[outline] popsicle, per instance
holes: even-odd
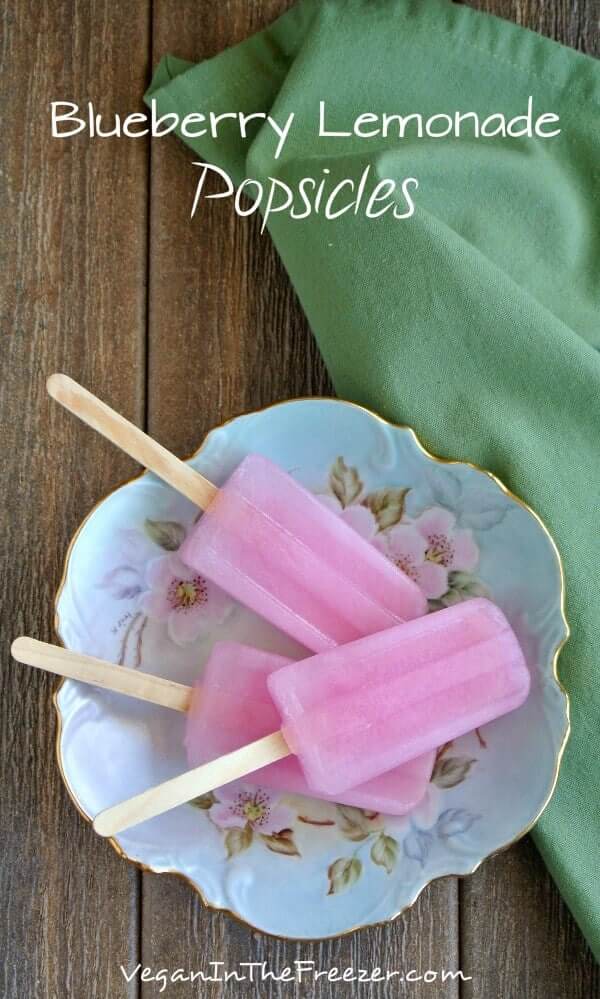
[[[529,692],[530,677],[519,642],[499,607],[481,597],[439,611],[426,617],[323,654],[301,664],[292,663],[268,677],[268,689],[280,714],[284,737],[301,764],[308,785],[319,794],[336,794],[481,726],[521,705]]]
[[[270,675],[266,683],[279,714],[280,730],[108,809],[97,816],[93,827],[102,835],[111,835],[220,785],[295,753],[311,792],[323,795],[338,795],[522,705],[530,689],[529,672],[519,643],[500,608],[480,597],[283,667]]]
[[[427,607],[424,595],[415,582],[273,462],[258,455],[247,455],[220,489],[173,455],[65,375],[55,374],[48,380],[48,391],[60,403],[206,511],[180,550],[185,562],[312,651],[319,652],[390,627],[424,614]]]
[[[210,759],[270,731],[277,722],[277,713],[269,696],[266,681],[271,672],[292,660],[233,642],[216,643],[201,678],[197,680],[193,688],[168,679],[115,665],[102,660],[22,636],[12,643],[12,655],[18,662],[186,713],[186,744],[189,757],[193,764]],[[424,796],[431,775],[435,754],[428,753],[361,787],[350,790],[339,799],[339,803],[394,815],[406,814]],[[289,758],[250,775],[249,783],[307,795],[311,793],[294,758]]]
[[[185,741],[189,765],[194,768],[272,732],[279,725],[279,715],[268,692],[267,679],[276,671],[291,662],[288,658],[229,641],[221,641],[214,645],[201,677],[196,683],[187,716]],[[324,795],[319,796],[368,810],[395,815],[406,814],[423,798],[430,779],[436,754],[431,750],[363,785],[347,790],[340,799]],[[293,755],[249,774],[250,783],[290,792],[311,795],[300,765]]]
[[[425,613],[426,602],[420,588],[370,544],[271,461],[253,453],[244,458],[211,503],[180,550],[184,561],[312,651],[320,651],[376,632]]]

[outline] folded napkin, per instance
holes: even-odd
[[[596,955],[600,958],[600,353],[600,70],[596,61],[506,22],[439,0],[305,0],[264,32],[198,66],[168,56],[160,63],[149,91],[161,112],[269,112],[281,124],[293,110],[296,119],[277,161],[275,130],[255,119],[246,140],[234,124],[218,138],[185,139],[200,157],[224,168],[238,185],[246,175],[266,182],[271,175],[294,187],[302,176],[359,177],[368,164],[376,177],[418,177],[414,216],[407,220],[347,213],[332,221],[315,214],[294,221],[286,211],[272,216],[268,226],[305,309],[339,394],[413,427],[433,452],[475,462],[494,471],[538,512],[552,531],[563,557],[572,637],[561,655],[560,672],[572,700],[572,731],[554,798],[534,831],[537,845]],[[328,128],[349,129],[358,114],[463,112],[523,114],[532,95],[538,112],[559,114],[561,135],[553,139],[491,138],[402,139],[318,138],[319,101],[326,101]]]

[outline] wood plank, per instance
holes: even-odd
[[[149,46],[148,0],[132,0],[121,7],[107,0],[85,5],[74,0],[23,1],[2,6],[2,176],[0,211],[4,225],[0,270],[2,377],[0,388],[0,488],[3,499],[1,541],[4,570],[0,578],[0,602],[3,610],[2,661],[0,704],[0,767],[2,771],[0,907],[0,993],[8,999],[67,996],[135,996],[135,988],[126,989],[118,964],[136,962],[139,939],[139,874],[96,837],[76,812],[61,782],[55,759],[55,719],[50,700],[55,681],[38,673],[14,670],[9,659],[10,638],[22,631],[46,640],[52,637],[53,602],[68,541],[83,516],[108,489],[133,472],[133,465],[46,399],[45,376],[62,367],[110,399],[133,419],[143,417],[144,395],[147,151],[143,141],[90,140],[81,136],[65,141],[50,138],[50,100],[94,101],[109,112],[137,105],[146,80]]]
[[[193,450],[208,429],[235,414],[289,397],[332,393],[330,383],[290,284],[267,236],[260,236],[257,225],[236,217],[228,205],[215,202],[206,205],[190,224],[189,209],[193,186],[189,152],[178,142],[161,142],[152,144],[149,381],[149,429],[180,455]],[[390,927],[368,930],[324,944],[296,944],[270,940],[243,927],[226,916],[207,911],[186,886],[176,879],[144,876],[142,963],[173,969],[220,959],[232,970],[242,961],[266,960],[274,971],[298,959],[314,960],[319,968],[382,965],[407,969],[456,968],[458,952],[457,890],[454,878],[438,883],[425,893],[411,912]],[[210,56],[261,27],[291,4],[285,0],[220,3],[218,10],[207,0],[182,0],[177,6],[155,3],[153,21],[154,61],[168,50],[190,60]],[[190,995],[190,985],[179,984],[168,989],[173,999]],[[279,996],[283,987],[272,984],[259,987],[261,996]],[[308,995],[306,984],[285,987],[286,996]],[[314,996],[335,995],[336,986],[318,983]],[[248,995],[251,986],[229,984],[230,995]],[[411,986],[410,996],[428,995],[432,986]],[[389,988],[373,985],[372,996],[388,995]],[[219,986],[204,986],[202,994],[220,995]],[[458,986],[445,986],[448,999],[458,996]],[[142,996],[151,997],[155,985],[142,985]]]
[[[535,848],[529,837],[484,865],[475,875],[460,882],[461,965],[474,979],[463,987],[463,999],[523,999],[583,999],[600,994],[600,970]],[[593,55],[600,54],[599,9],[596,0],[555,0],[554,4],[539,0],[472,0],[471,6],[494,13]]]
[[[589,999],[600,994],[600,969],[546,869],[531,839],[527,838],[504,853],[489,861],[474,875],[461,883],[460,904],[461,936],[461,965],[474,980],[463,985],[463,999],[524,999]]]

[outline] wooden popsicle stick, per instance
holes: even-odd
[[[52,398],[141,464],[204,510],[211,502],[218,491],[217,487],[146,434],[65,374],[55,373],[48,378],[47,389]]]
[[[94,686],[107,689],[186,713],[190,704],[192,688],[161,677],[155,676],[116,665],[97,658],[85,655],[27,637],[20,637],[14,640],[11,649],[14,659],[21,663],[65,677],[85,682]]]
[[[260,768],[290,755],[291,751],[280,730],[219,758],[182,774],[105,810],[96,815],[93,825],[95,830],[100,836],[111,837],[137,824],[159,815],[213,789],[238,779]]]

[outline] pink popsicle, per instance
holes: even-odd
[[[221,488],[182,547],[181,554],[185,562],[312,651],[319,652],[390,627],[426,613],[426,601],[419,587],[364,539],[271,461],[256,454],[245,458]]]
[[[266,684],[279,712],[283,736],[299,761],[308,784],[318,795],[339,795],[347,789],[366,782],[521,705],[529,693],[530,675],[519,644],[503,613],[487,599],[473,599],[308,659],[288,664],[270,675]]]
[[[190,766],[195,767],[267,734],[278,727],[279,716],[267,689],[267,678],[276,670],[289,663],[289,659],[232,642],[218,642],[214,646],[201,678],[196,683],[186,723],[186,747]],[[412,809],[424,795],[431,776],[435,755],[432,750],[425,754],[359,787],[355,787],[341,795],[341,803],[379,812],[400,815]],[[271,788],[303,794],[311,794],[297,759],[291,756],[247,775],[249,782]]]

